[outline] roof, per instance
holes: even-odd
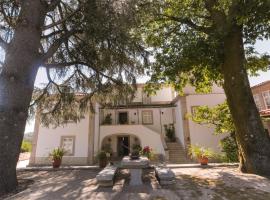
[[[261,116],[264,117],[270,116],[270,109],[265,109],[267,110],[261,110],[260,113]]]
[[[268,83],[270,83],[270,80],[265,81],[258,84],[251,87],[252,88],[258,87],[264,85]]]

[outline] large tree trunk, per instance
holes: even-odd
[[[222,69],[224,77],[224,88],[229,106],[236,129],[236,137],[240,153],[240,169],[244,169],[247,173],[253,173],[263,175],[270,175],[270,141],[266,134],[253,98],[248,78],[247,72],[244,65],[245,61],[243,42],[242,28],[234,24],[225,39],[224,44],[224,65]]]
[[[28,108],[31,100],[35,79],[39,64],[39,49],[41,34],[41,28],[44,22],[45,14],[45,6],[38,0],[23,0],[20,14],[13,38],[7,50],[3,69],[0,75],[0,194],[3,193],[9,192],[15,189],[17,185],[16,170],[16,166],[19,155],[28,113]]]

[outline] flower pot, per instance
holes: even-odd
[[[199,158],[199,161],[201,165],[207,165],[208,163],[208,158],[206,157],[203,157]]]
[[[100,159],[99,162],[99,167],[101,168],[105,168],[107,164],[107,159]]]
[[[52,166],[53,164],[53,168],[59,168],[61,164],[62,160],[63,159],[53,159]]]

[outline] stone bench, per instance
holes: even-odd
[[[169,168],[161,167],[155,167],[155,175],[161,186],[162,185],[171,185],[175,183],[175,175],[173,171]]]
[[[117,167],[115,166],[107,166],[101,171],[100,171],[96,177],[97,181],[100,186],[106,187],[113,186],[114,182],[115,175],[117,171]]]

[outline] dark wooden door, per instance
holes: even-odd
[[[129,137],[127,136],[120,136],[122,137],[118,137],[118,142],[117,146],[118,148],[118,156],[125,156],[129,155]]]
[[[128,113],[126,112],[120,112],[119,115],[119,124],[128,124]]]

